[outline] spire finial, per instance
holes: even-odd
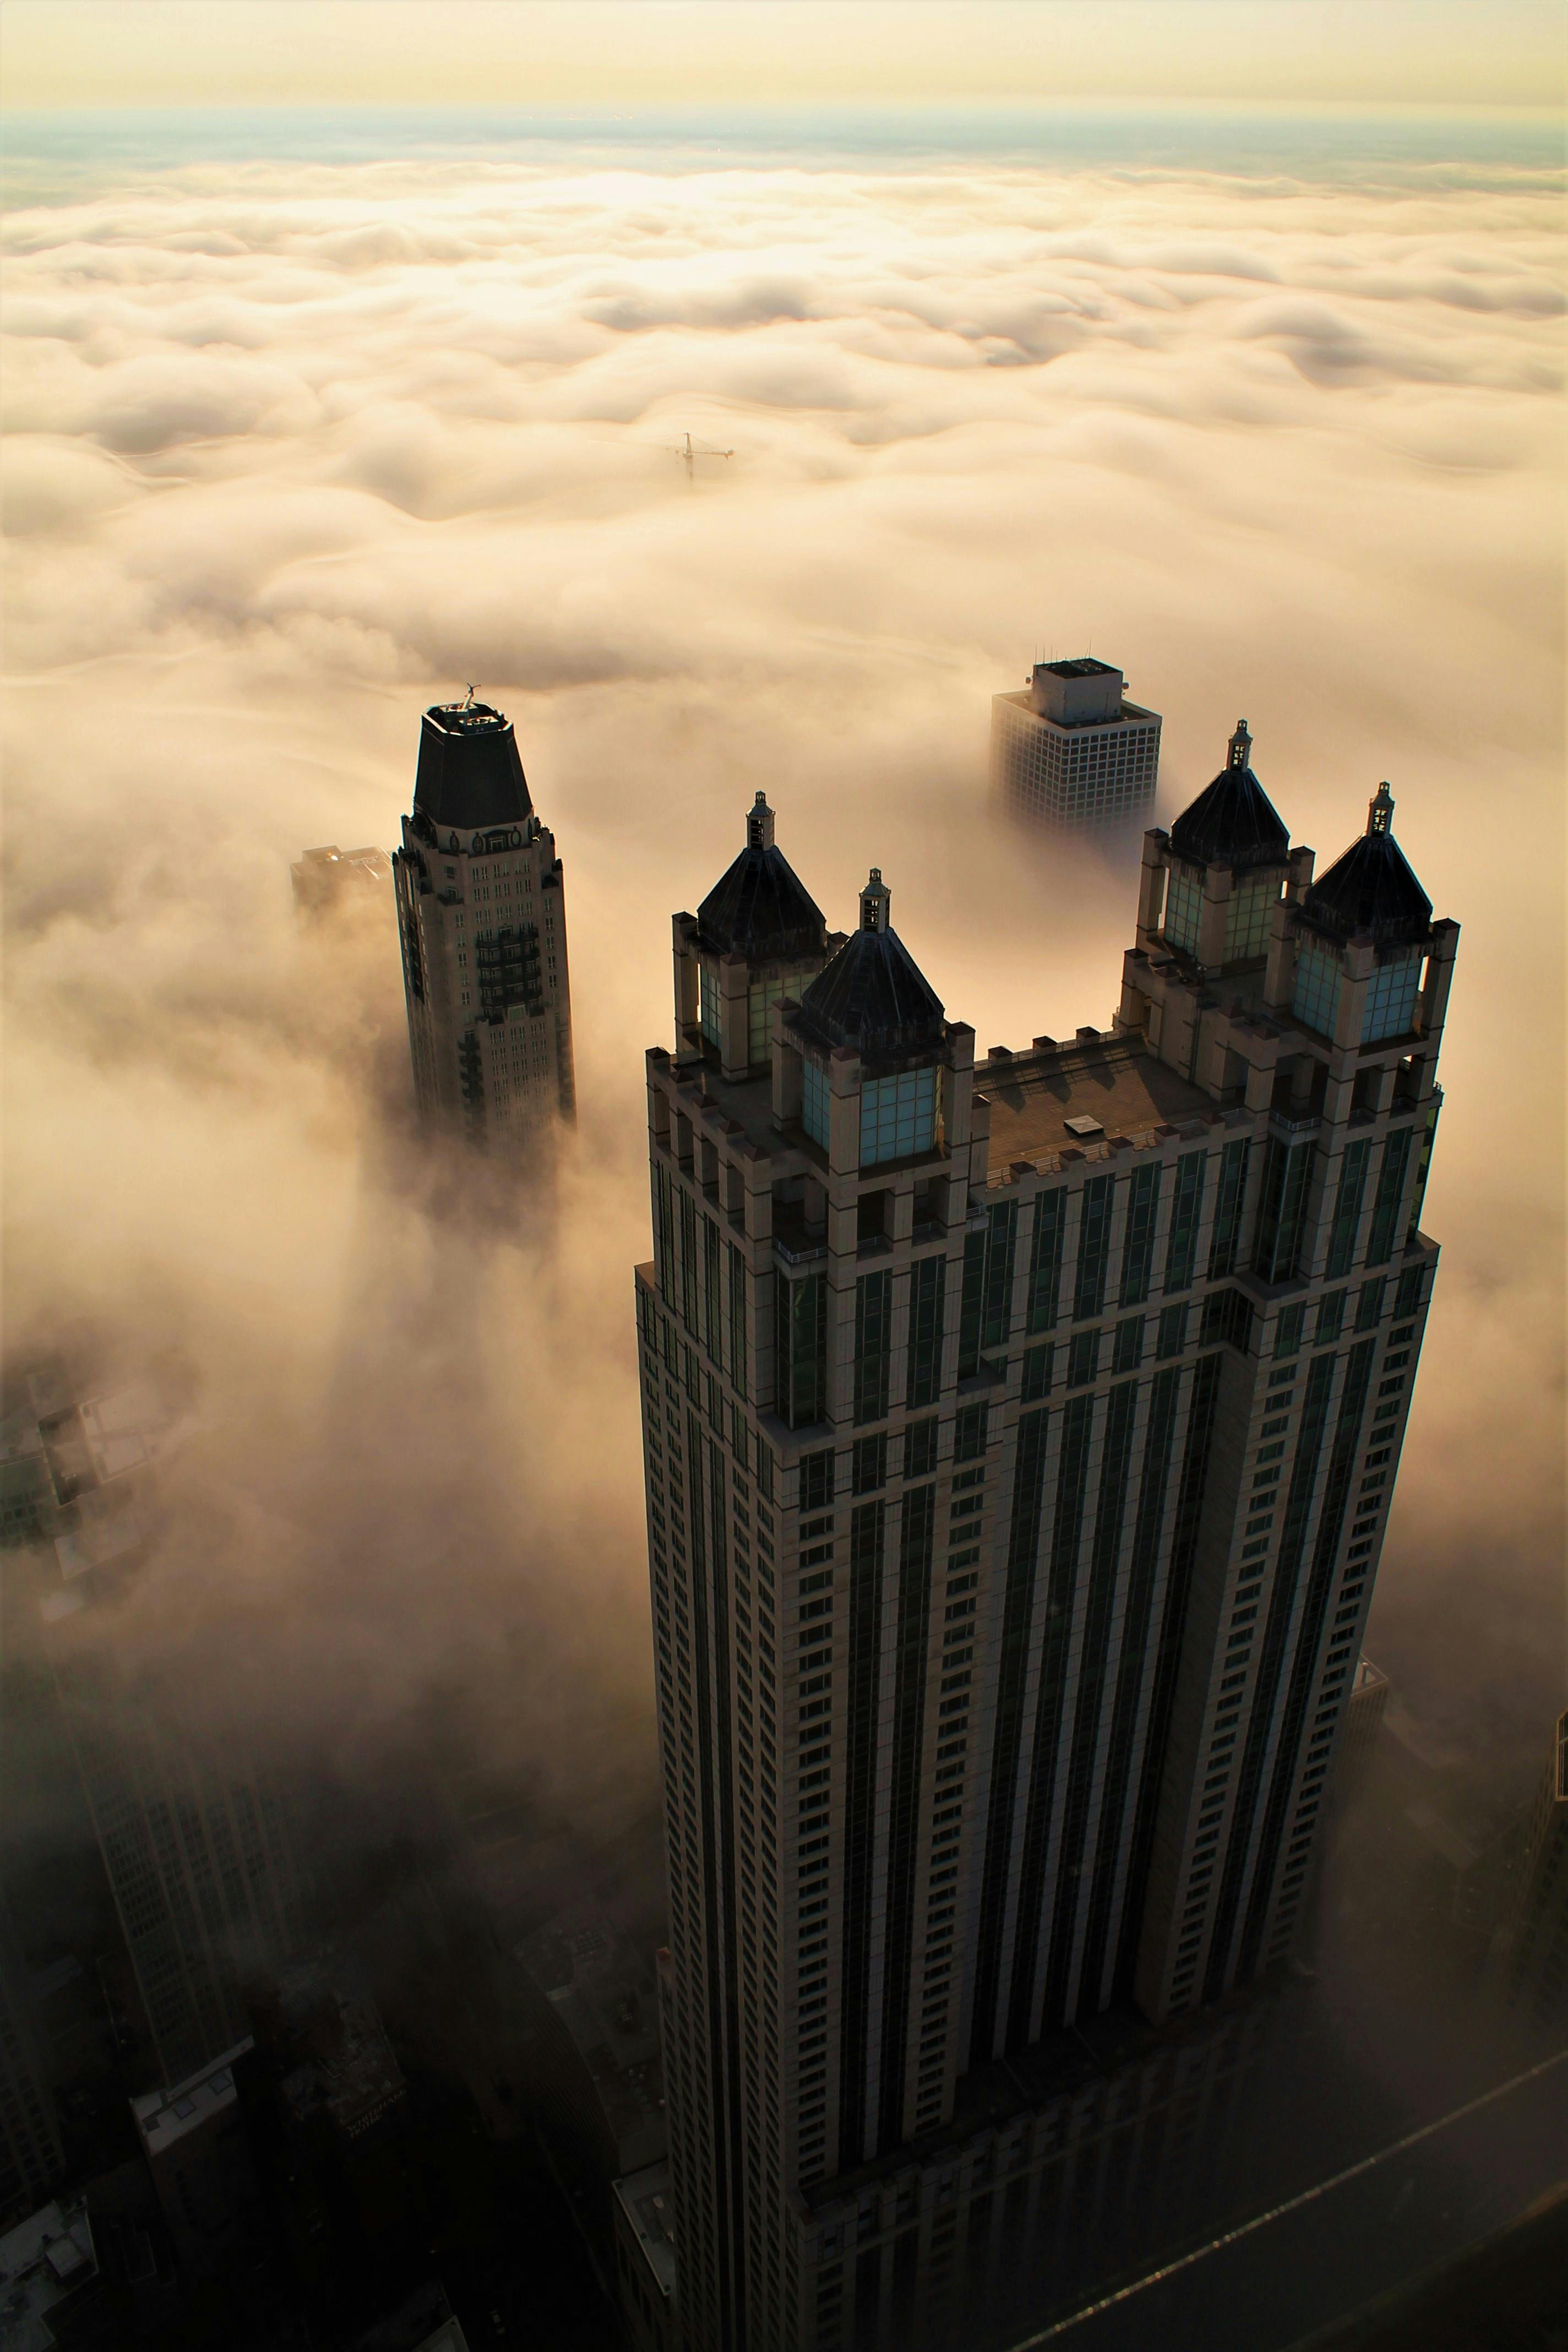
[[[890,893],[883,883],[880,868],[871,867],[868,884],[860,895],[860,927],[862,930],[883,932],[888,931]]]
[[[747,845],[751,848],[768,849],[774,845],[775,817],[766,800],[764,791],[759,790],[747,817]]]
[[[1384,780],[1369,804],[1368,836],[1387,835],[1391,830],[1394,802],[1388,782]]]
[[[1240,719],[1230,740],[1228,765],[1233,770],[1248,768],[1252,740],[1245,719]]]

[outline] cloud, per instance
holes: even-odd
[[[1558,1458],[1552,1328],[1530,1302],[1556,1281],[1560,745],[1553,199],[1532,181],[1388,189],[1023,169],[645,171],[467,163],[193,166],[11,216],[9,330],[11,1339],[25,1350],[79,1315],[185,1351],[211,1433],[180,1474],[170,1535],[121,1631],[168,1654],[259,1654],[280,1731],[364,1773],[437,1687],[471,1693],[474,1723],[521,1722],[544,1773],[643,1772],[649,1708],[628,1268],[647,1248],[639,1052],[666,1033],[668,920],[722,870],[758,785],[776,803],[784,846],[836,920],[872,861],[890,876],[898,926],[953,1013],[1003,1043],[1109,1018],[1132,918],[1131,872],[1049,856],[995,830],[983,788],[988,700],[1041,650],[1102,652],[1164,716],[1164,814],[1208,781],[1241,708],[1281,812],[1327,858],[1356,831],[1377,778],[1394,778],[1401,837],[1439,908],[1466,922],[1428,1223],[1447,1252],[1390,1551],[1384,1662],[1432,1680],[1423,1579],[1481,1613],[1482,1563],[1505,1562],[1516,1609],[1543,1612]],[[537,802],[565,854],[583,1129],[563,1181],[558,1255],[486,1181],[414,1147],[390,920],[325,949],[292,930],[286,866],[307,844],[395,839],[424,700],[473,677],[513,714]],[[1498,1042],[1525,1021],[1535,1076],[1500,1095]],[[731,457],[675,456],[685,433]]]

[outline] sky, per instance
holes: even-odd
[[[1550,108],[1562,100],[1564,47],[1560,10],[1533,0],[7,0],[2,57],[11,107],[342,103],[598,105],[773,100],[1131,98]]]
[[[458,99],[425,63],[463,31],[463,11],[10,7],[5,32],[13,106],[122,102],[118,117],[13,117],[5,253],[8,961],[6,1342],[13,1361],[88,1327],[117,1361],[155,1346],[185,1367],[205,1432],[171,1475],[172,1528],[114,1632],[216,1680],[243,1654],[249,1704],[280,1737],[371,1782],[437,1693],[459,1693],[474,1738],[531,1742],[542,1778],[614,1804],[652,1768],[630,1266],[648,1251],[640,1053],[668,1036],[668,919],[718,878],[764,787],[788,857],[837,924],[874,862],[888,875],[896,928],[980,1048],[1110,1021],[1134,916],[1134,861],[1068,860],[1000,830],[984,781],[989,700],[1041,655],[1095,651],[1163,717],[1163,820],[1208,782],[1242,713],[1276,805],[1326,865],[1360,830],[1380,778],[1393,782],[1396,833],[1440,913],[1464,925],[1426,1225],[1446,1250],[1370,1645],[1441,1739],[1529,1750],[1561,1685],[1562,244],[1556,174],[1524,120],[1287,121],[1252,147],[1188,111],[1102,111],[1074,144],[1049,107],[995,138],[938,109],[893,133],[846,117],[826,142],[789,121],[609,125],[222,113],[266,34],[289,100]],[[564,857],[582,1124],[549,1228],[489,1178],[414,1141],[391,914],[324,942],[296,932],[287,867],[307,845],[393,844],[411,791],[420,708],[473,681],[513,717],[535,800]],[[1269,91],[1323,10],[1096,10],[1109,42],[1154,26],[1147,80],[1230,53],[1215,26],[1266,24]],[[584,23],[625,25],[657,97],[647,11],[507,10],[484,103],[504,104],[524,25],[584,76]],[[1476,98],[1529,106],[1541,17],[1499,9]],[[732,69],[788,16],[822,51],[814,11],[673,9]],[[1089,73],[1081,12],[972,9],[964,23],[1027,44],[1064,23]],[[1429,10],[1426,97],[1464,47],[1477,12]],[[955,18],[909,11],[908,52],[935,77]],[[1394,8],[1356,12],[1365,71],[1398,46]],[[323,26],[376,37],[289,64]]]

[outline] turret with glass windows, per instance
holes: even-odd
[[[1436,1102],[1436,1058],[1458,928],[1438,920],[1394,842],[1386,786],[1362,838],[1319,880],[1257,780],[1244,724],[1218,776],[1169,830],[1146,835],[1137,926],[1114,1027],[975,1052],[890,925],[888,887],[873,868],[853,932],[837,940],[776,849],[765,801],[752,811],[745,850],[695,916],[675,919],[677,1048],[647,1055],[654,1259],[637,1273],[650,1564],[670,1888],[665,2034],[682,2332],[693,2352],[879,2344],[878,2275],[906,2277],[905,2326],[958,2327],[961,2284],[908,2216],[981,2200],[994,2179],[993,2126],[967,2137],[962,2116],[1014,2116],[1011,2163],[1043,2175],[1062,2147],[1020,2116],[1020,2053],[1110,2010],[1154,2030],[1284,1963],[1302,1918],[1378,1559],[1438,1253],[1419,1224]]]

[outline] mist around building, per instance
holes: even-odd
[[[595,1778],[542,1774],[532,1726],[480,1738],[461,1682],[431,1683],[394,1759],[356,1773],[319,1737],[291,1748],[277,1643],[247,1642],[246,1611],[150,1646],[126,1636],[172,1528],[228,1444],[179,1349],[105,1316],[7,1365],[0,1433],[5,1812],[0,1939],[0,2332],[5,2344],[385,2352],[1016,2345],[1295,2347],[1542,2343],[1562,2321],[1568,2023],[1568,1717],[1533,1727],[1528,1771],[1466,1737],[1463,1694],[1434,1726],[1381,1666],[1366,1623],[1418,1354],[1443,1276],[1420,1221],[1455,942],[1394,842],[1387,787],[1345,802],[1349,850],[1318,877],[1256,775],[1245,721],[1205,793],[1156,826],[1161,724],[1109,662],[1046,660],[992,705],[993,824],[1116,878],[1131,942],[1112,1021],[984,1052],[931,986],[941,942],[900,940],[882,870],[860,880],[749,783],[734,792],[736,861],[674,911],[671,1011],[622,1047],[648,1053],[651,1256],[626,1283],[626,1351],[640,1367],[651,1603],[644,1731]],[[472,688],[410,716],[412,789],[397,849],[309,847],[279,879],[318,987],[369,953],[397,971],[407,1039],[371,1034],[390,1127],[433,1169],[437,1216],[519,1222],[548,1265],[576,1144],[566,879],[572,847],[537,812],[512,721]],[[415,1565],[440,1591],[439,1519]],[[1116,974],[1085,973],[1089,1003],[1118,997]]]

